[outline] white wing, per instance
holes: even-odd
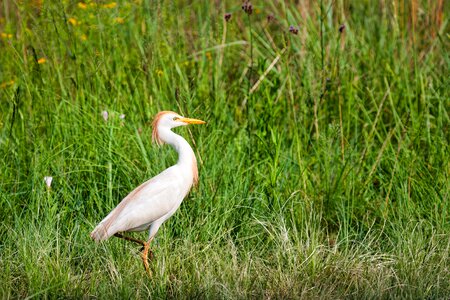
[[[190,186],[183,174],[176,164],[141,185],[134,190],[120,202],[116,208],[112,210],[108,216],[100,222],[100,224],[92,231],[91,236],[94,240],[99,241],[106,239],[118,232],[127,231],[137,231],[144,230],[150,226],[150,224],[164,217],[168,214],[176,210],[189,190]]]

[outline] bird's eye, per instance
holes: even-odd
[[[175,121],[179,119],[179,117],[173,117],[173,121]]]

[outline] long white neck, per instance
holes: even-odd
[[[167,128],[159,128],[158,131],[159,138],[164,142],[172,146],[177,152],[179,156],[177,164],[180,165],[186,165],[191,166],[195,162],[196,167],[196,160],[194,152],[189,144],[184,138]]]

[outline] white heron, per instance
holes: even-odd
[[[95,228],[90,235],[96,241],[101,241],[107,239],[113,235],[143,245],[141,256],[146,271],[150,276],[148,260],[148,255],[151,243],[161,225],[174,214],[193,185],[198,184],[198,173],[196,157],[189,143],[181,136],[170,130],[176,127],[191,124],[205,124],[202,120],[186,118],[174,112],[168,111],[162,111],[157,114],[153,122],[152,139],[159,144],[168,143],[179,153],[178,162],[136,188],[117,205]],[[121,232],[138,231],[143,231],[149,229],[149,235],[147,241],[143,241],[122,235]],[[150,250],[151,258],[153,254]]]

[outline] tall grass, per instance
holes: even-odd
[[[450,293],[449,141],[448,32],[448,7],[441,1],[318,1],[253,2],[253,13],[247,16],[234,1],[157,2],[149,1],[91,2],[5,1],[0,4],[0,270],[0,294],[2,298],[82,297],[195,298],[446,298]],[[157,258],[152,262],[153,278],[144,273],[136,246],[114,239],[95,245],[87,234],[133,188],[177,161],[176,153],[168,146],[160,148],[152,144],[149,122],[158,111],[167,109],[207,121],[209,125],[176,130],[193,144],[199,161],[200,187],[193,190],[175,215],[163,225],[152,247]],[[50,189],[44,184],[44,176],[54,177]],[[224,21],[224,13],[231,13],[231,20]],[[288,31],[291,24],[299,33]],[[101,114],[108,111],[107,121]]]

